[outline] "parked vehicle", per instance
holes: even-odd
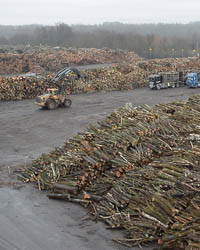
[[[187,78],[186,85],[190,88],[195,88],[200,86],[200,72],[191,72],[193,73],[189,73],[187,76]]]
[[[180,87],[180,85],[184,84],[183,77],[183,72],[162,72],[157,74],[151,75],[150,74],[149,81],[149,85],[150,89],[155,89],[157,90],[167,88],[171,88]]]

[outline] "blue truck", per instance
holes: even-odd
[[[187,76],[186,85],[190,88],[195,88],[200,86],[200,72],[192,72],[191,74],[190,72]]]

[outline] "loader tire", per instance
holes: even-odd
[[[72,101],[69,99],[65,99],[63,105],[64,107],[69,108],[71,107]]]
[[[52,110],[56,108],[56,104],[54,100],[50,99],[48,100],[47,101],[47,108],[50,110]]]

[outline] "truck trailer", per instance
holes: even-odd
[[[176,88],[180,87],[181,81],[180,83],[180,79],[181,75],[180,72],[162,72],[154,75],[150,75],[149,80],[149,85],[150,89],[161,89],[172,88]]]
[[[180,85],[184,84],[184,80],[183,72],[160,72],[160,73],[152,75],[149,76],[149,85],[150,89],[155,89],[157,90],[167,88],[171,88],[180,87]]]

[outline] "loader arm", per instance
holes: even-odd
[[[70,80],[71,86],[74,82],[74,80],[79,79],[86,79],[86,76],[85,75],[81,75],[80,71],[78,69],[74,68],[66,68],[68,67],[65,68],[58,72],[52,80],[53,84],[54,84],[59,88],[59,92],[63,94],[65,91],[67,85],[67,81],[65,81],[62,85],[63,80],[67,77],[66,76],[72,72],[76,74],[76,78],[71,78]]]

